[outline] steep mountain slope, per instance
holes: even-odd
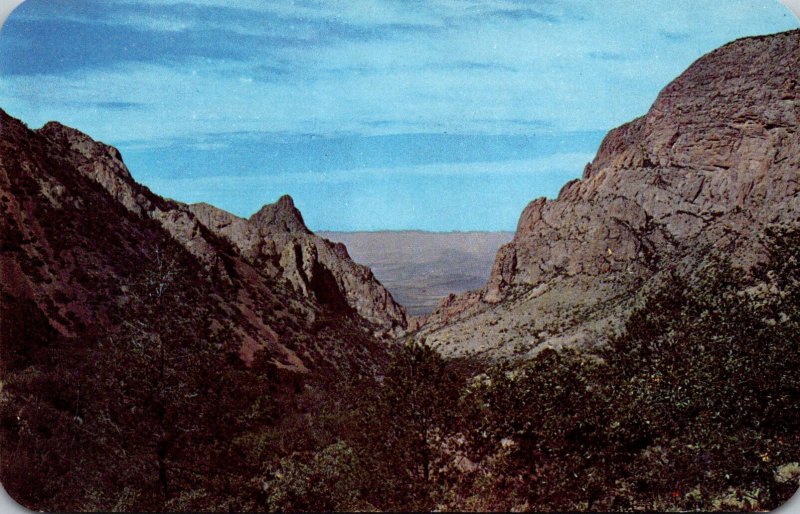
[[[265,441],[282,438],[282,429],[270,429],[301,410],[297,395],[341,377],[371,377],[382,370],[394,347],[392,335],[405,327],[405,313],[366,268],[351,262],[344,247],[312,235],[288,197],[265,207],[248,222],[207,206],[189,206],[157,196],[133,180],[116,150],[54,121],[35,132],[0,110],[0,372],[0,439],[3,443],[0,479],[15,498],[32,508],[51,510],[109,510],[134,487],[132,510],[162,510],[166,501],[180,496],[201,475],[208,493],[226,499],[231,475],[250,479],[262,464]],[[254,242],[252,249],[215,223],[225,218],[242,225]],[[250,445],[248,437],[261,437],[261,445]]]
[[[217,218],[234,219],[233,215],[209,207],[188,206],[158,197],[134,182],[116,150],[93,140],[76,130],[51,121],[36,133],[28,131],[20,123],[3,114],[3,141],[7,148],[31,148],[30,154],[22,152],[5,159],[3,169],[8,190],[10,216],[5,222],[16,222],[8,232],[31,233],[40,222],[38,209],[43,210],[36,197],[28,198],[30,205],[24,208],[14,182],[28,178],[38,184],[39,194],[46,198],[55,216],[75,216],[79,227],[81,213],[74,213],[77,204],[63,204],[59,198],[64,194],[81,195],[52,175],[55,169],[73,181],[88,179],[105,189],[140,224],[153,220],[197,259],[203,268],[237,290],[236,308],[250,321],[239,331],[243,341],[242,354],[247,360],[264,341],[276,341],[275,328],[256,320],[266,316],[268,311],[256,312],[252,309],[266,309],[260,297],[269,298],[288,307],[300,302],[304,313],[301,317],[312,323],[320,307],[342,309],[365,315],[373,326],[371,331],[381,334],[402,330],[405,325],[405,313],[368,271],[349,260],[346,251],[311,234],[287,197],[274,206],[267,206],[255,215],[250,234],[261,247],[261,253],[236,245],[239,240],[229,241],[215,234],[211,216],[198,216],[214,210]],[[288,252],[300,247],[300,239],[324,250],[288,259]],[[104,250],[104,240],[99,238],[84,248],[75,248],[76,253]],[[100,203],[93,198],[82,212],[92,215],[101,215]],[[352,289],[361,287],[370,291],[374,298],[361,298]],[[312,291],[296,276],[304,272],[303,278],[317,288]],[[14,266],[15,256],[4,252],[4,260]],[[334,306],[330,299],[339,297],[346,299],[342,305]],[[116,230],[117,221],[112,217],[108,220],[109,230]],[[49,242],[56,235],[42,234],[41,244]],[[55,258],[53,254],[40,256],[47,265]],[[338,281],[325,281],[319,278],[336,274]],[[104,264],[113,269],[121,260],[117,259]],[[299,299],[284,286],[302,293]],[[286,259],[280,258],[285,247],[289,248]],[[137,239],[132,236],[127,241],[145,241],[151,238]],[[274,298],[277,290],[286,298]],[[296,269],[299,261],[306,269]]]
[[[431,317],[423,332],[446,352],[454,354],[476,351],[495,355],[530,354],[546,342],[553,346],[597,341],[619,326],[640,288],[669,270],[687,275],[712,251],[726,254],[745,271],[761,258],[758,230],[769,223],[796,223],[800,214],[800,82],[800,31],[735,41],[702,58],[661,92],[648,114],[608,133],[594,161],[586,167],[583,179],[566,184],[556,200],[535,199],[522,213],[513,241],[499,250],[489,282],[482,291],[447,300]]]
[[[120,323],[111,313],[120,306],[137,274],[164,251],[190,254],[179,259],[200,280],[214,285],[210,298],[194,297],[187,301],[209,305],[218,331],[230,334],[228,344],[249,365],[257,353],[278,367],[305,372],[313,367],[373,366],[387,350],[387,342],[376,342],[373,333],[382,337],[405,327],[405,314],[367,269],[350,262],[344,249],[312,235],[302,223],[302,218],[287,199],[256,214],[259,242],[273,249],[255,260],[203,225],[189,207],[157,196],[133,181],[117,150],[98,142],[75,130],[53,122],[34,132],[0,110],[2,203],[2,251],[0,257],[2,300],[3,350],[10,353],[10,341],[20,339],[20,351],[28,352],[24,335],[31,330],[54,331],[59,338],[80,339],[89,334],[113,334]],[[280,261],[281,248],[300,252],[297,238],[323,249]],[[374,298],[353,296],[357,287],[370,292]],[[315,288],[308,292],[298,274]],[[339,281],[319,279],[335,274]],[[340,297],[345,300],[339,305],[331,301]],[[298,231],[290,238],[288,230]]]
[[[411,315],[423,316],[431,313],[442,299],[453,293],[460,293],[481,288],[487,280],[497,251],[501,245],[509,242],[514,234],[509,232],[463,232],[381,231],[375,232],[320,232],[323,237],[345,244],[353,259],[370,267],[377,277],[408,310]]]

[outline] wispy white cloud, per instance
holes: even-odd
[[[93,1],[76,2],[77,8],[55,7],[43,1],[30,0],[30,8],[21,13],[21,19],[46,19],[53,24],[82,20],[70,29],[81,34],[59,36],[52,55],[25,54],[25,48],[0,41],[0,66],[13,64],[13,73],[4,73],[0,103],[34,123],[57,116],[110,140],[201,134],[215,126],[241,130],[384,133],[395,130],[494,133],[519,133],[527,125],[503,120],[525,120],[562,130],[607,129],[644,112],[664,85],[703,53],[735,37],[790,28],[792,22],[778,3],[761,0],[678,0],[668,3],[578,0],[566,2],[465,1],[407,2],[392,0],[278,2],[203,0],[127,0],[109,5],[110,15],[102,16],[103,5]],[[66,51],[48,73],[47,63],[72,41],[95,48]],[[139,105],[122,113],[113,104]],[[110,24],[112,33],[103,40],[102,26]],[[22,74],[27,61],[32,72]]]
[[[530,177],[546,174],[555,171],[566,172],[574,174],[593,158],[593,153],[577,153],[569,152],[533,159],[459,163],[444,163],[407,166],[326,170],[312,170],[296,173],[276,173],[249,175],[223,175],[210,177],[172,178],[165,179],[153,178],[148,181],[162,191],[176,192],[178,196],[184,195],[188,198],[199,198],[220,187],[241,190],[265,185],[338,184],[363,181],[372,178],[379,178],[383,180],[396,181],[412,178],[430,178],[490,176],[495,177],[524,175]]]
[[[311,219],[335,223],[322,228],[347,228],[362,218],[428,228],[421,216],[435,205],[441,223],[474,223],[460,228],[476,228],[485,220],[496,220],[496,228],[512,228],[519,211],[532,196],[557,191],[562,180],[578,175],[589,155],[583,151],[521,162],[499,151],[484,163],[438,163],[444,150],[426,147],[427,164],[358,167],[329,156],[321,146],[311,173],[280,173],[291,157],[280,155],[252,174],[246,152],[259,153],[263,134],[351,135],[367,145],[369,137],[396,134],[459,134],[512,136],[607,130],[647,111],[660,89],[703,54],[735,38],[796,28],[797,21],[777,0],[674,0],[666,3],[647,0],[279,0],[76,0],[69,2],[28,0],[11,18],[0,35],[0,106],[35,127],[54,118],[141,156],[153,169],[138,170],[159,193],[188,195],[242,212],[260,205],[264,199],[287,191],[297,195]],[[196,152],[213,152],[221,156],[213,178],[188,178],[173,170],[193,164]],[[355,209],[352,219],[324,217],[338,199]],[[469,220],[459,217],[460,202],[473,201]],[[159,152],[171,152],[169,161],[158,159]],[[252,146],[239,144],[252,133]]]

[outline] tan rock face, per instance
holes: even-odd
[[[98,183],[131,212],[143,217],[148,217],[157,221],[166,229],[194,255],[200,259],[209,269],[219,264],[214,247],[202,236],[200,225],[193,215],[180,203],[163,199],[154,195],[145,187],[135,182],[123,161],[121,155],[117,149],[94,140],[84,133],[56,122],[49,122],[38,131],[57,147],[67,150],[64,157],[81,172]]]
[[[585,169],[583,179],[566,184],[556,200],[535,199],[522,213],[513,241],[499,250],[490,279],[479,300],[464,303],[458,316],[452,311],[453,300],[430,317],[428,330],[448,338],[448,344],[458,353],[458,340],[468,338],[479,348],[469,330],[454,326],[439,330],[447,318],[463,324],[474,323],[475,317],[499,316],[513,307],[539,313],[581,311],[586,297],[599,306],[627,296],[658,271],[689,266],[712,248],[723,249],[745,269],[759,260],[758,232],[768,223],[797,223],[800,215],[800,30],[771,36],[745,39],[731,43],[702,58],[661,92],[648,114],[608,133],[595,158]],[[526,299],[510,296],[516,287],[533,288],[558,280],[561,290],[585,291],[570,301],[565,293]],[[534,328],[521,328],[513,337],[500,329],[486,333],[492,345],[518,340],[539,341],[528,332]],[[533,320],[528,324],[538,330],[545,322]]]
[[[797,132],[800,116],[800,31],[734,42],[699,60],[661,93],[648,114],[609,133],[594,160],[585,171],[583,180],[568,184],[555,201],[535,200],[522,213],[514,241],[499,253],[484,299],[497,302],[506,286],[516,283],[534,285],[557,275],[598,275],[611,272],[641,273],[653,267],[650,258],[655,252],[663,256],[736,240],[735,254],[745,260],[754,242],[750,240],[752,229],[769,222],[796,220],[798,211],[800,140]]]
[[[127,208],[135,213],[141,214],[152,207],[147,198],[134,188],[130,187],[132,178],[117,149],[93,140],[86,134],[56,122],[49,122],[41,128],[38,132],[46,137],[59,147],[69,150],[69,155],[64,155],[77,165],[80,171],[99,183]]]

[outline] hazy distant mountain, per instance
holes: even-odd
[[[500,246],[509,242],[514,234],[510,232],[435,232],[413,231],[380,231],[376,232],[320,232],[319,235],[346,245],[350,255],[355,261],[370,267],[381,282],[412,315],[426,315],[433,311],[442,299],[453,293],[461,293],[483,287],[489,276],[495,255]]]

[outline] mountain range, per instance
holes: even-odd
[[[188,253],[209,280],[235,288],[235,296],[218,300],[234,322],[242,356],[248,360],[258,348],[269,347],[302,368],[302,360],[280,343],[281,322],[262,322],[268,316],[273,316],[276,301],[290,308],[296,305],[297,313],[285,315],[294,323],[312,325],[320,308],[350,315],[378,335],[396,335],[406,327],[406,312],[376,280],[368,268],[353,263],[344,247],[311,234],[289,196],[267,205],[247,221],[205,204],[188,205],[159,197],[134,181],[117,151],[75,130],[53,122],[34,132],[2,112],[2,133],[6,152],[3,159],[4,214],[4,294],[13,299],[13,305],[25,303],[38,311],[62,335],[73,338],[89,323],[106,323],[103,313],[86,307],[99,296],[118,290],[111,283],[124,283],[129,264],[148,258],[150,242],[168,237]],[[90,232],[96,226],[84,221],[84,217],[96,223],[97,235]]]
[[[529,414],[574,386],[587,395],[621,379],[615,368],[581,376],[583,369],[622,362],[629,354],[607,352],[631,343],[637,325],[654,341],[682,330],[651,328],[670,308],[705,324],[707,312],[669,304],[662,292],[679,283],[675,298],[702,289],[714,269],[730,269],[734,298],[775,294],[775,319],[759,329],[773,345],[771,327],[795,321],[783,300],[792,297],[796,276],[776,277],[774,254],[765,236],[771,229],[800,226],[800,31],[737,40],[700,59],[661,92],[648,113],[609,132],[581,179],[567,183],[555,199],[536,198],[522,212],[515,233],[430,234],[416,232],[312,233],[288,195],[245,219],[207,204],[187,204],[161,197],[134,180],[118,150],[55,121],[35,130],[0,110],[0,320],[2,481],[11,493],[32,508],[70,510],[334,508],[558,508],[739,506],[721,502],[723,476],[755,499],[741,508],[770,506],[776,496],[757,502],[765,483],[797,481],[798,454],[787,449],[795,416],[762,437],[763,425],[738,418],[734,429],[765,443],[755,458],[759,467],[780,458],[781,468],[758,468],[758,487],[726,468],[709,452],[660,458],[681,430],[643,428],[651,419],[605,419],[617,413],[564,402],[545,419]],[[673,463],[675,469],[714,469],[714,497],[705,501],[695,470],[671,492],[659,476],[630,479],[629,459]],[[547,380],[523,409],[513,395],[534,390],[509,386],[507,398],[491,388],[520,377]],[[724,409],[691,407],[665,396],[653,405],[672,405],[690,421],[722,419]],[[796,397],[796,372],[781,368],[783,389],[762,401]],[[519,503],[482,503],[474,498],[502,498],[506,490],[517,491]],[[652,373],[636,393],[673,379]],[[316,487],[320,498],[341,503],[301,503]],[[606,459],[601,439],[621,452]],[[668,354],[641,350],[641,362]],[[778,369],[782,356],[771,356],[767,370]],[[740,321],[721,317],[720,332]],[[511,469],[500,484],[494,469]],[[763,418],[776,424],[771,406]],[[651,494],[656,503],[634,503]],[[551,466],[548,454],[564,459]],[[782,340],[796,345],[796,334]]]

